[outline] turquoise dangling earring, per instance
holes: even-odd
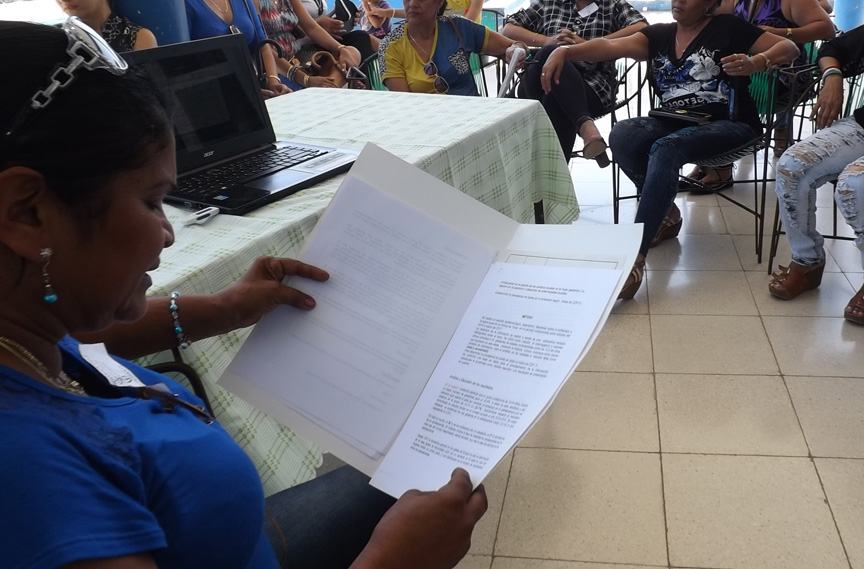
[[[47,304],[53,304],[57,302],[58,297],[53,288],[50,281],[47,269],[53,252],[52,248],[41,248],[40,254],[44,261],[42,269],[42,273],[44,284],[44,290],[43,301]]]

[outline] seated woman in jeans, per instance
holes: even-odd
[[[815,107],[818,132],[789,148],[777,163],[776,190],[780,204],[779,211],[792,252],[792,262],[775,274],[769,284],[769,292],[779,298],[788,300],[819,286],[825,265],[824,240],[816,229],[816,190],[827,181],[838,179],[835,200],[847,223],[855,230],[857,247],[864,252],[864,221],[861,217],[864,200],[864,107],[857,109],[853,116],[837,120],[843,104],[843,78],[857,75],[864,71],[864,25],[821,46],[818,56],[818,63],[823,72],[822,87]],[[845,319],[864,325],[864,286],[851,300],[845,310]]]
[[[693,163],[739,146],[756,136],[761,127],[755,105],[747,92],[746,80],[740,80],[732,98],[733,77],[746,77],[771,65],[791,62],[798,54],[798,48],[790,41],[764,31],[741,19],[727,14],[712,16],[719,0],[683,0],[672,5],[673,23],[648,26],[632,36],[610,40],[603,38],[576,45],[559,47],[549,57],[542,71],[541,82],[546,93],[558,82],[565,61],[599,61],[625,57],[651,61],[651,78],[663,109],[686,110],[709,114],[712,122],[697,126],[677,119],[648,117],[629,119],[616,123],[610,135],[610,145],[621,168],[640,190],[641,196],[635,221],[644,224],[639,256],[619,298],[633,298],[643,280],[644,264],[649,247],[678,234],[682,223],[680,213],[674,203],[678,188],[678,171],[684,163]],[[730,100],[736,100],[735,112],[730,113]]]

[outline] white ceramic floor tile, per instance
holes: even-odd
[[[664,452],[681,453],[808,456],[808,449],[782,378],[778,376],[722,376],[658,374],[656,379],[662,448]]]
[[[660,373],[778,375],[778,368],[760,318],[752,316],[714,316],[659,315],[651,317],[651,334],[653,342],[655,370]]]
[[[609,316],[606,324],[583,361],[578,366],[578,371],[639,372],[653,372],[653,365],[649,321],[648,316],[630,315],[616,315]]]
[[[813,465],[807,458],[676,455],[663,454],[663,468],[670,561],[673,566],[749,569],[849,569],[843,549]]]
[[[864,268],[862,268],[862,254],[852,241],[834,241],[826,239],[826,243],[825,247],[828,253],[843,271],[849,273],[859,273],[864,272]]]
[[[629,374],[590,372],[577,372],[569,379],[546,414],[519,445],[525,447],[659,452],[653,375],[647,374]]]
[[[742,271],[706,271],[679,270],[675,271],[652,271],[648,287],[651,314],[744,315],[754,315],[758,314],[746,277]]]
[[[848,280],[842,273],[824,273],[821,284],[817,289],[803,293],[796,298],[791,300],[780,299],[770,294],[769,289],[770,277],[762,272],[747,272],[746,276],[760,314],[768,316],[820,316],[835,317],[842,316],[844,308],[855,292]]]
[[[762,248],[762,261],[760,264],[756,252],[754,239],[752,235],[733,235],[732,239],[742,267],[746,271],[760,272],[767,276],[768,272],[770,245],[770,236],[766,236]],[[778,243],[778,252],[773,264],[773,271],[779,270],[777,267],[779,263],[787,264],[790,259],[790,250],[787,242],[783,236]],[[835,270],[838,270],[832,259],[829,263],[834,265]]]
[[[848,378],[814,377],[786,377],[786,383],[806,438],[813,456],[826,457],[864,458],[864,382],[860,377]]]
[[[718,208],[701,206],[693,202],[688,202],[680,199],[676,201],[681,211],[683,222],[681,232],[684,234],[703,234],[722,235],[728,233],[723,217]]]
[[[606,564],[545,560],[504,557],[496,557],[491,569],[648,569],[664,567],[664,569],[668,566],[662,566]]]
[[[864,569],[864,481],[864,460],[816,459],[815,463],[820,476],[851,565],[852,569]]]
[[[517,448],[494,555],[608,563],[661,565],[667,564],[659,458],[657,454]]]
[[[839,314],[837,318],[811,317],[763,317],[764,325],[782,373],[788,375],[832,377],[860,377],[864,368],[864,352],[861,348],[864,343],[864,327],[847,322]]]
[[[738,207],[730,205],[722,204],[720,209],[728,231],[732,235],[748,235],[752,239],[756,232],[755,219],[753,215]],[[773,213],[767,216],[763,229],[763,235],[770,236],[772,228]],[[771,208],[766,211],[773,212],[773,204]],[[748,206],[753,207],[751,202]]]
[[[741,270],[741,266],[730,235],[685,235],[679,235],[676,240],[665,241],[651,250],[647,256],[646,264],[649,270]]]
[[[494,544],[497,533],[511,467],[512,453],[509,453],[484,481],[484,485],[487,493],[488,507],[487,511],[475,527],[472,537],[470,553],[476,555],[489,555],[493,553]]]
[[[612,199],[611,178],[611,174],[605,173],[603,181],[593,181],[590,179],[584,179],[581,175],[584,169],[579,169],[579,174],[574,173],[573,177],[574,181],[574,188],[580,208],[583,209],[589,206],[610,205]]]
[[[453,569],[490,569],[492,562],[492,556],[484,556],[469,554]]]

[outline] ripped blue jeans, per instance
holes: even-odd
[[[609,143],[616,161],[622,170],[641,192],[635,222],[644,224],[640,253],[647,254],[650,243],[660,227],[678,192],[679,169],[686,163],[694,163],[740,146],[756,136],[752,128],[744,123],[725,120],[716,121],[700,126],[685,126],[680,122],[649,117],[639,117],[621,121],[615,124],[610,134]]]
[[[792,253],[792,260],[800,265],[809,266],[821,263],[825,258],[823,237],[816,231],[816,189],[839,176],[835,197],[838,208],[857,236],[856,245],[864,253],[864,221],[861,217],[861,205],[864,201],[864,129],[852,118],[844,118],[789,148],[778,161],[776,188],[780,206],[779,211]]]

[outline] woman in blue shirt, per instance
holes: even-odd
[[[252,462],[203,408],[201,401],[173,381],[70,338],[143,318],[150,307],[146,294],[162,250],[174,242],[173,230],[162,209],[162,198],[176,183],[174,138],[166,106],[152,82],[139,72],[130,71],[95,32],[73,17],[60,28],[0,21],[0,50],[20,55],[0,62],[2,72],[16,78],[0,92],[0,337],[0,558],[5,568],[138,569],[277,569],[276,547],[288,566],[325,568],[402,566],[415,568],[452,567],[469,548],[471,530],[487,506],[483,489],[473,490],[467,473],[460,471],[437,493],[410,492],[397,502],[370,488],[356,471],[343,470],[265,499]],[[265,262],[275,285],[292,269],[321,280],[327,275],[317,269],[288,262]],[[249,311],[247,287],[225,310],[199,313],[198,320],[231,321],[240,309]],[[182,344],[188,331],[169,326],[165,333]],[[56,82],[56,73],[75,80]],[[293,297],[309,309],[308,298]],[[76,53],[67,51],[75,39]]]
[[[267,78],[267,89],[261,89],[267,97],[291,92],[280,80],[273,50],[270,45],[260,45],[268,37],[263,29],[258,12],[257,0],[185,0],[186,10],[190,36],[192,40],[200,39],[235,33],[242,33],[246,39],[253,59],[257,61],[259,51]]]

